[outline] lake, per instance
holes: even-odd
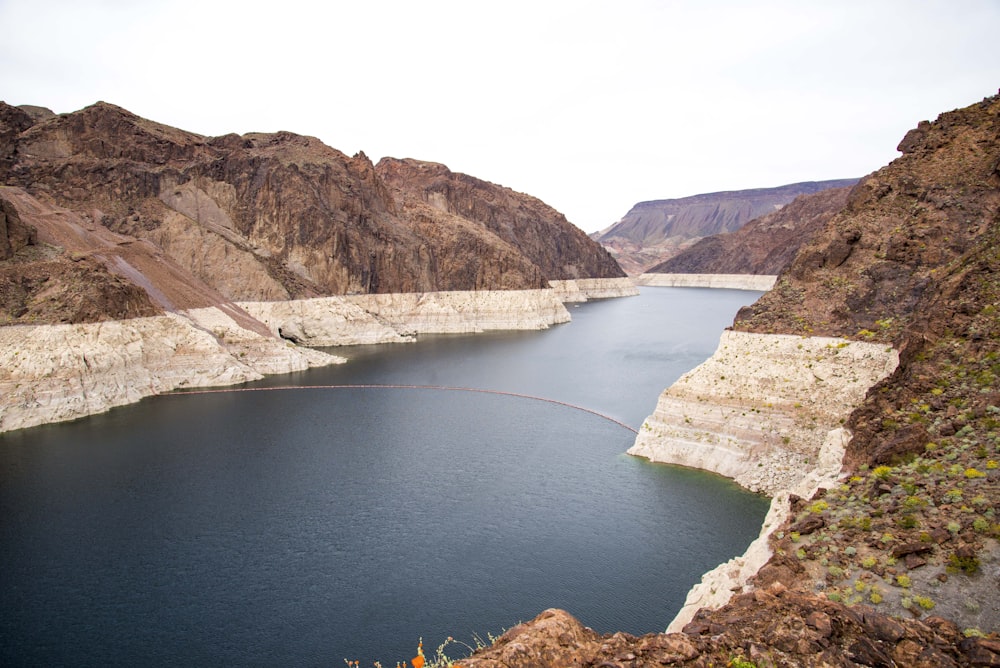
[[[543,331],[421,337],[417,343],[335,349],[352,360],[344,365],[271,378],[247,386],[272,390],[153,397],[99,416],[0,435],[0,665],[149,666],[333,666],[350,659],[389,666],[413,656],[420,637],[428,654],[449,635],[471,644],[554,607],[564,608],[599,632],[662,632],[703,572],[740,553],[757,536],[769,502],[716,475],[643,461],[624,454],[640,425],[664,388],[710,355],[738,309],[758,298],[759,292],[642,287],[640,296],[569,306],[574,322]],[[415,385],[493,390],[511,394],[405,387],[315,387],[346,385]]]

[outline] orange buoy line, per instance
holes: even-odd
[[[464,387],[429,385],[392,384],[341,384],[339,385],[312,385],[236,388],[221,388],[194,390],[184,390],[168,393],[159,396],[223,393],[329,389],[394,389],[451,391],[472,392],[508,396],[546,402],[589,413],[611,422],[632,432],[638,434],[636,429],[614,418],[591,409],[555,399],[499,390]]]

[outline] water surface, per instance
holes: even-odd
[[[345,657],[389,664],[411,657],[420,636],[431,649],[449,635],[465,640],[501,631],[550,607],[564,607],[597,631],[662,631],[702,572],[743,551],[758,531],[767,503],[718,476],[645,462],[623,454],[635,435],[613,422],[564,406],[510,396],[425,389],[355,388],[166,396],[77,421],[0,435],[0,660],[3,665],[296,665],[342,665]],[[573,322],[541,332],[422,337],[418,344],[338,349],[353,359],[346,365],[268,379],[254,385],[418,384],[484,388],[546,397],[592,409],[637,428],[653,408],[661,390],[713,352],[721,331],[756,292],[644,287],[641,296],[572,306]]]

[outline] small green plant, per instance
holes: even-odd
[[[746,659],[741,656],[731,657],[727,664],[727,668],[759,668],[755,662]]]
[[[925,610],[932,610],[935,606],[935,602],[927,596],[918,595],[918,596],[913,597],[913,601],[921,608]]]
[[[896,576],[896,584],[903,588],[910,588],[912,584],[911,578],[908,575],[902,574]]]
[[[964,476],[969,479],[983,478],[987,475],[973,467],[969,467],[964,472]]]
[[[820,500],[814,503],[809,507],[809,511],[815,514],[819,514],[825,511],[829,508],[829,504],[826,501]]]
[[[979,571],[980,565],[979,559],[974,556],[960,556],[956,554],[952,554],[950,558],[946,570],[952,573],[962,572],[968,575],[971,575]]]
[[[875,567],[878,563],[877,559],[873,556],[868,556],[863,559],[861,563],[862,567],[866,569],[871,569]]]
[[[973,522],[973,529],[978,533],[986,533],[990,531],[991,525],[989,521],[981,517],[977,517]]]
[[[876,478],[883,479],[887,478],[891,474],[892,470],[891,466],[881,465],[873,469],[872,473]]]

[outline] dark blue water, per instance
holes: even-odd
[[[652,464],[624,455],[635,435],[610,420],[552,403],[489,394],[405,389],[301,390],[159,397],[80,421],[0,434],[0,665],[297,666],[343,665],[344,658],[389,664],[412,657],[419,637],[430,650],[450,635],[465,641],[501,631],[550,607],[566,608],[597,631],[662,631],[702,572],[743,551],[759,530],[767,502],[711,474]],[[661,390],[710,354],[738,308],[758,295],[739,291],[647,288],[639,296],[571,307],[574,322],[541,332],[425,337],[417,344],[339,349],[354,359],[347,365],[269,379],[256,386],[382,383],[478,387],[547,397],[593,409],[637,428],[651,411]]]

